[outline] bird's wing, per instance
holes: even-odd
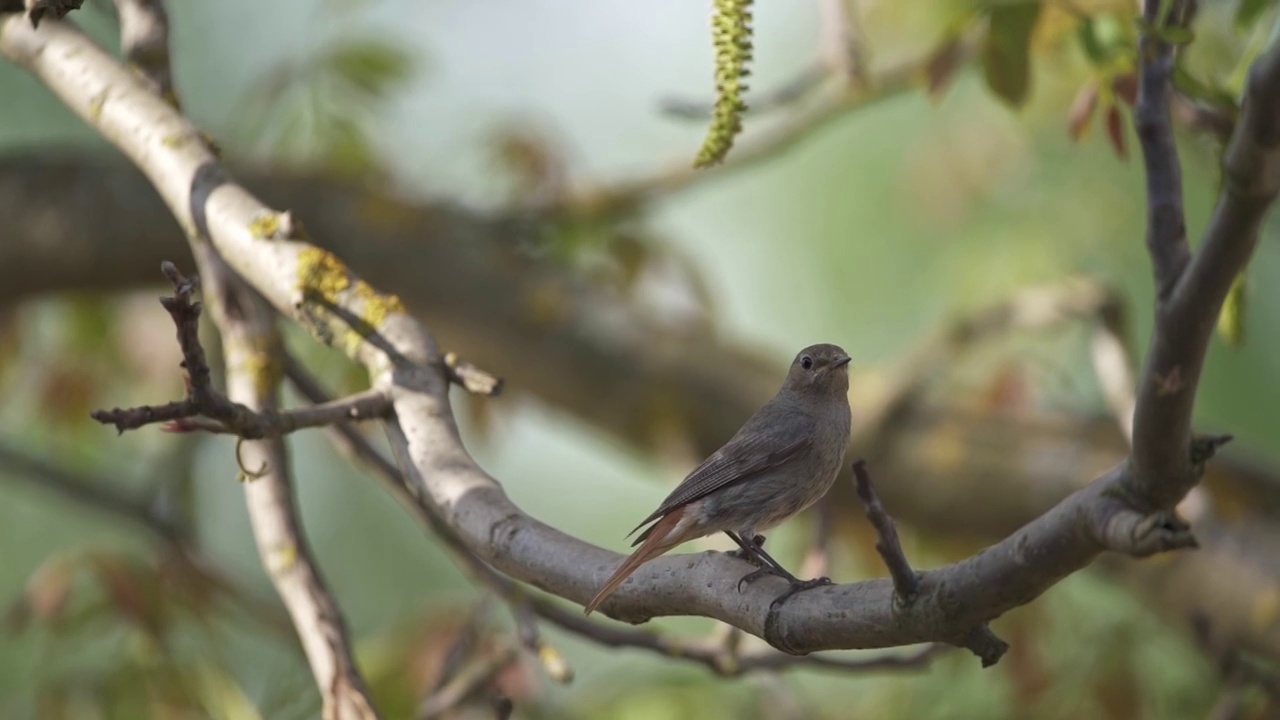
[[[775,423],[772,417],[757,415],[728,442],[692,471],[671,493],[655,511],[635,528],[631,533],[676,508],[698,500],[718,490],[782,465],[810,447],[812,434],[803,422]],[[786,427],[792,430],[786,437],[777,437],[777,427]],[[642,535],[636,542],[644,540]]]

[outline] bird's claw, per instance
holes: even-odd
[[[789,597],[798,592],[822,586],[835,584],[829,577],[824,576],[803,581],[796,581],[792,582],[789,588],[771,602],[770,610],[774,610],[787,600]]]
[[[762,577],[769,575],[778,575],[777,571],[773,568],[769,566],[764,566],[745,575],[738,581],[737,588],[739,593],[743,593],[743,584],[748,585]]]

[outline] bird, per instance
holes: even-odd
[[[782,386],[774,397],[758,409],[728,442],[700,464],[628,536],[649,525],[631,545],[639,547],[621,563],[584,608],[589,615],[644,563],[688,541],[724,531],[741,549],[731,554],[754,562],[760,568],[740,579],[737,589],[768,573],[788,579],[791,587],[774,601],[775,606],[795,592],[832,582],[825,577],[802,582],[763,551],[764,536],[757,533],[773,528],[816,502],[830,489],[841,467],[850,436],[852,418],[848,400],[850,356],[838,345],[824,343],[806,347],[794,357]]]

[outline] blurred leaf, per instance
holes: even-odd
[[[402,49],[378,39],[354,39],[346,42],[331,51],[328,56],[328,66],[353,88],[375,98],[384,98],[392,88],[408,79],[412,75],[413,63],[412,57]]]
[[[247,693],[236,680],[219,667],[206,663],[199,663],[190,672],[196,701],[213,717],[228,720],[264,720]]]
[[[89,557],[89,567],[99,580],[115,610],[123,617],[143,630],[154,639],[160,638],[164,628],[164,609],[158,579],[150,570],[129,559],[115,555],[97,554]]]
[[[321,151],[321,163],[325,168],[344,175],[360,175],[369,173],[378,169],[376,155],[365,130],[356,119],[345,115],[331,113],[323,116],[323,123],[317,138]],[[319,111],[330,111],[329,107]]]
[[[649,244],[634,235],[620,231],[615,234],[610,243],[609,248],[613,258],[622,272],[622,280],[624,288],[631,288],[650,259],[651,255]]]
[[[1090,79],[1081,87],[1071,105],[1068,113],[1069,127],[1069,134],[1073,141],[1078,141],[1086,134],[1091,123],[1098,103],[1098,84],[1096,79]]]
[[[938,102],[949,87],[964,58],[960,38],[951,35],[933,51],[926,64],[926,72],[928,83],[928,93],[931,100]]]
[[[1238,116],[1239,108],[1234,95],[1219,85],[1203,82],[1197,78],[1184,68],[1181,62],[1176,64],[1173,79],[1175,88],[1190,98],[1227,112],[1233,117]]]
[[[1123,116],[1118,105],[1112,104],[1107,108],[1106,120],[1108,136],[1117,156],[1123,160],[1127,160],[1127,152],[1126,139]]]
[[[78,425],[88,423],[91,412],[98,407],[99,379],[85,363],[77,363],[70,359],[52,361],[34,381],[36,385],[42,417],[57,425]]]
[[[56,627],[61,625],[78,569],[75,557],[60,553],[46,560],[30,577],[21,595],[11,607],[6,617],[10,630],[16,633],[25,630],[32,620],[48,623]]]
[[[1129,72],[1115,75],[1112,79],[1111,84],[1112,91],[1116,97],[1124,102],[1131,107],[1135,106],[1138,89],[1138,81],[1136,73]]]
[[[1246,276],[1242,272],[1234,280],[1220,314],[1217,329],[1224,342],[1230,347],[1239,348],[1245,343],[1245,304]]]
[[[1249,29],[1257,22],[1261,15],[1275,5],[1276,0],[1240,0],[1234,20],[1235,26],[1239,29]]]
[[[1104,20],[1110,16],[1099,16],[1097,17],[1087,17],[1081,20],[1077,30],[1077,38],[1088,59],[1095,65],[1101,65],[1107,62],[1115,52],[1115,45],[1107,41],[1114,38],[1114,32],[1109,39],[1102,35],[1106,26]]]
[[[981,47],[980,54],[988,86],[1000,98],[1013,107],[1020,107],[1028,98],[1030,86],[1030,51],[1031,37],[1041,13],[1041,5],[1037,3],[1018,3],[996,6],[990,10],[989,28]]]

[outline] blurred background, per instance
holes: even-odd
[[[855,452],[866,458],[917,568],[943,565],[1001,538],[1124,456],[1125,368],[1141,357],[1150,328],[1153,287],[1144,243],[1144,184],[1129,108],[1136,28],[1133,2],[757,2],[746,128],[722,167],[692,171],[714,95],[709,1],[230,0],[170,3],[174,72],[184,111],[216,140],[233,172],[274,206],[295,210],[311,234],[381,288],[400,294],[450,348],[509,382],[500,399],[454,396],[469,449],[527,512],[571,534],[622,552],[625,532],[776,389],[794,352],[811,342],[838,342],[854,357]],[[157,303],[160,258],[192,267],[179,230],[141,177],[32,78],[5,64],[0,77],[0,351],[0,600],[9,605],[0,646],[0,716],[18,718],[318,718],[314,684],[254,549],[230,440],[142,430],[121,436],[89,419],[91,409],[163,402],[183,392],[171,322]],[[804,669],[720,679],[705,667],[543,630],[577,673],[558,685],[529,653],[500,655],[476,695],[447,717],[491,717],[486,692],[511,697],[518,718],[1153,718],[1272,717],[1280,648],[1280,332],[1280,254],[1271,222],[1209,358],[1197,406],[1197,428],[1238,438],[1186,508],[1204,548],[1140,563],[1107,557],[994,625],[1013,648],[992,670],[958,650],[917,669],[858,673]],[[291,437],[302,516],[324,571],[352,629],[363,670],[388,717],[407,717],[463,644],[479,655],[516,646],[507,616],[396,503],[313,432]],[[1177,119],[1191,237],[1204,227],[1219,184],[1218,161],[1246,68],[1270,33],[1274,2],[1204,3],[1180,67]],[[885,575],[850,487],[842,480],[825,506],[772,533],[773,554],[844,582]],[[336,390],[360,388],[363,372],[291,328],[289,346]],[[73,18],[114,50],[118,29],[110,2],[91,1]],[[651,622],[654,629],[691,636],[717,632],[709,620],[684,618]]]

